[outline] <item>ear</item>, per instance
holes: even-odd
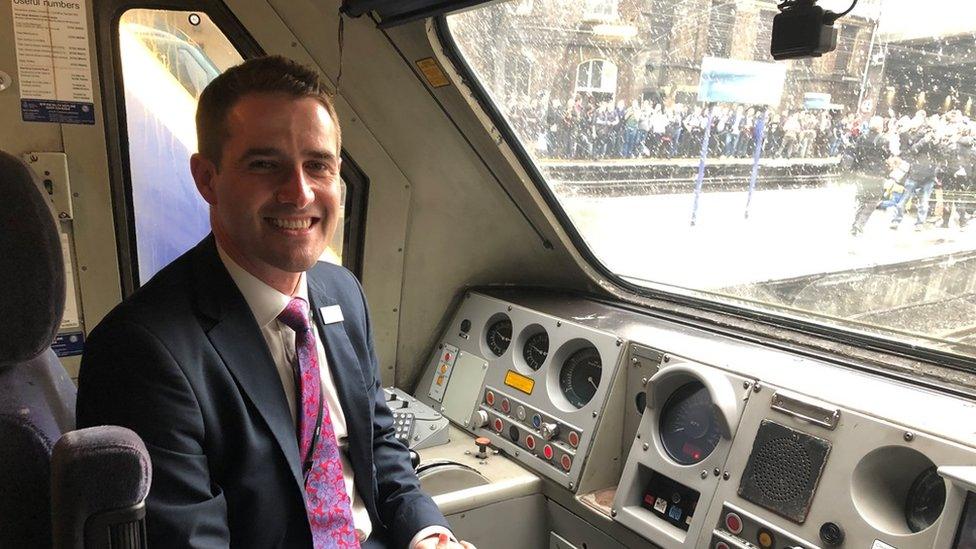
[[[191,173],[198,191],[205,201],[212,206],[217,204],[217,195],[214,183],[217,175],[217,167],[213,162],[199,153],[194,153],[190,159],[190,165]]]

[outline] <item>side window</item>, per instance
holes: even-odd
[[[189,170],[189,158],[197,149],[195,114],[198,98],[205,87],[223,71],[243,61],[243,57],[206,13],[155,9],[133,9],[125,12],[120,19],[118,29],[125,104],[125,115],[128,151],[128,170],[132,220],[135,233],[138,285],[144,283],[163,267],[196,244],[210,231],[208,207],[197,191]],[[349,208],[347,204],[333,241],[323,256],[323,260],[343,264],[344,242],[348,242]],[[344,165],[342,183],[343,201],[347,196],[347,171]]]

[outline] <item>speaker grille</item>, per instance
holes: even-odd
[[[828,441],[794,430],[769,420],[764,420],[761,424],[737,493],[745,499],[801,524],[805,520],[830,449]]]

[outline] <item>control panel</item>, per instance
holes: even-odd
[[[542,463],[563,473],[571,471],[583,435],[583,431],[543,412],[496,388],[487,386],[478,416],[486,421],[485,425],[499,437],[506,438],[513,444],[519,446],[526,452],[542,460]]]
[[[608,332],[477,292],[469,292],[465,296],[442,337],[417,388],[416,398],[438,409],[452,421],[474,435],[487,437],[495,447],[537,472],[575,492],[596,429],[600,421],[622,357],[623,340]]]
[[[421,449],[448,443],[449,421],[441,413],[433,409],[402,390],[392,387],[383,389],[386,395],[386,402],[393,416],[397,438],[409,448],[414,449]]]

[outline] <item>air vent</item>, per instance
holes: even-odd
[[[818,484],[830,450],[830,442],[768,420],[764,420],[759,429],[738,490],[741,497],[800,524],[804,522]]]

